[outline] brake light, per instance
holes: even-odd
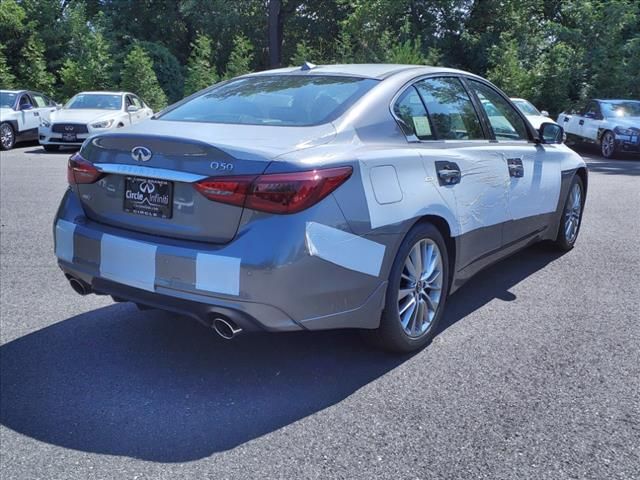
[[[70,157],[68,162],[67,177],[68,182],[70,185],[81,184],[88,184],[96,182],[102,175],[100,171],[96,169],[92,163],[84,159],[79,153],[76,153]]]
[[[299,172],[270,174],[257,176],[211,177],[196,183],[194,187],[208,199],[270,213],[285,214],[296,213],[312,206],[327,196],[350,177],[352,173],[352,167],[341,167]]]

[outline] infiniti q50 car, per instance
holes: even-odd
[[[147,122],[90,137],[69,161],[67,190],[54,222],[55,250],[59,265],[77,292],[107,294],[118,300],[192,316],[228,339],[242,331],[288,331],[357,328],[385,348],[406,352],[426,345],[435,333],[449,294],[482,268],[539,240],[552,240],[560,249],[571,250],[578,235],[587,186],[587,170],[581,158],[561,143],[562,127],[544,123],[537,132],[504,94],[479,76],[452,69],[395,65],[305,66],[244,75],[214,86],[173,105]]]

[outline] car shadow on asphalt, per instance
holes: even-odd
[[[363,343],[356,331],[343,331],[242,335],[230,342],[220,339],[193,321],[157,311],[139,311],[130,304],[115,304],[70,318],[0,346],[0,422],[15,431],[44,442],[86,452],[124,456],[159,462],[184,462],[207,457],[213,453],[230,449],[336,404],[409,359],[411,355],[392,355],[374,349]],[[450,298],[440,333],[495,298],[514,298],[508,289],[560,256],[543,248],[534,246],[482,273]]]

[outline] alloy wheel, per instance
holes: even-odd
[[[580,220],[582,208],[582,191],[580,186],[577,182],[572,188],[567,203],[564,214],[564,225],[566,241],[570,244],[574,242],[577,236]]]
[[[14,134],[13,130],[10,125],[5,123],[5,124],[0,125],[0,142],[4,149],[9,149],[13,147],[14,139]]]
[[[602,154],[605,158],[610,158],[614,154],[615,148],[615,140],[613,136],[610,132],[606,132],[603,137],[601,142],[601,146]]]
[[[404,332],[409,336],[414,338],[419,337],[428,331],[436,315],[442,292],[443,272],[443,266],[442,255],[436,243],[432,239],[420,239],[411,249],[404,263],[398,293],[398,312]]]

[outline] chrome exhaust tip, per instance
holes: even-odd
[[[219,317],[215,317],[212,324],[213,329],[223,338],[229,340],[233,339],[237,335],[242,332],[242,329],[233,322],[229,320]]]
[[[68,280],[71,287],[74,291],[80,295],[84,296],[90,294],[92,291],[92,287],[85,282],[77,278],[68,275]]]

